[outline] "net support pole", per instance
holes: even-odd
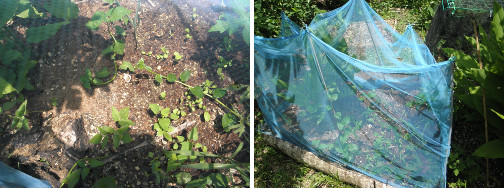
[[[277,148],[290,157],[298,161],[306,164],[312,168],[316,169],[325,173],[332,176],[336,177],[340,180],[345,182],[351,184],[364,188],[393,188],[392,186],[388,185],[363,174],[346,168],[339,164],[320,158],[314,154],[290,143],[286,141],[282,140],[270,135],[262,134],[263,138],[268,144]]]

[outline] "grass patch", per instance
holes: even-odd
[[[341,181],[337,178],[325,174],[309,167],[305,164],[298,162],[270,145],[265,141],[259,133],[256,133],[255,140],[254,154],[255,156],[255,167],[254,171],[255,175],[254,183],[255,187],[336,187],[341,188],[354,187]]]

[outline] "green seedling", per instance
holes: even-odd
[[[238,163],[232,159],[242,150],[244,144],[242,142],[232,155],[228,157],[212,154],[207,152],[207,148],[200,143],[197,142],[199,138],[197,129],[195,126],[186,137],[178,136],[173,141],[174,143],[171,151],[164,151],[164,155],[168,160],[165,162],[167,167],[166,170],[166,174],[178,168],[189,168],[206,170],[225,169],[233,168],[239,171],[242,177],[246,182],[247,186],[249,183],[249,163]],[[186,175],[180,174],[178,179],[185,178],[181,180],[177,183],[181,185],[186,185],[186,187],[203,187],[207,185],[212,185],[216,187],[227,187],[229,182],[230,177],[220,173],[213,173],[209,175],[198,179],[192,180]],[[156,183],[160,182],[161,178],[166,178],[159,167],[162,165],[162,161],[157,160],[161,157],[154,157],[154,153],[149,153],[149,157],[153,159],[151,162],[152,170],[156,177]],[[204,158],[219,158],[227,163],[206,163]]]
[[[123,55],[124,51],[125,44],[124,40],[117,39],[112,33],[110,28],[112,24],[116,31],[116,35],[124,37],[125,33],[124,29],[118,25],[114,25],[114,22],[122,20],[127,26],[128,20],[132,20],[128,16],[132,11],[125,8],[121,6],[118,2],[116,4],[109,2],[114,2],[111,0],[107,0],[111,5],[107,12],[98,11],[92,16],[91,20],[86,23],[87,27],[92,30],[98,30],[99,26],[103,23],[107,26],[107,30],[109,34],[113,40],[113,44],[102,51],[102,55],[113,53],[112,59],[115,59],[116,54]],[[132,24],[136,24],[133,21]]]
[[[182,59],[183,55],[179,54],[178,52],[174,52],[175,61],[176,59],[177,61]]]
[[[198,14],[196,14],[196,8],[193,8],[193,14],[192,15],[194,21],[198,16]]]
[[[113,77],[109,80],[105,82],[102,80],[110,75],[110,72],[109,72],[107,67],[105,67],[95,74],[95,76],[93,77],[91,72],[87,67],[84,74],[84,75],[80,77],[81,81],[81,82],[85,88],[90,89],[91,89],[91,85],[103,85],[107,84],[111,82],[116,78],[117,74],[117,65],[115,61],[114,60],[114,65],[115,69]]]
[[[191,37],[189,28],[186,28],[185,30],[187,34],[186,33],[186,38],[190,40],[191,38],[192,40],[192,35]]]
[[[222,68],[226,68],[232,66],[232,60],[227,61],[221,56],[219,56],[219,62],[217,62],[217,67]]]
[[[150,57],[152,56],[152,51],[150,51],[147,53],[144,51],[141,52],[142,55],[146,55]]]
[[[57,103],[58,99],[57,97],[53,97],[52,99],[51,97],[51,105],[55,107],[59,106],[58,105],[58,101]]]
[[[102,158],[86,158],[78,160],[73,166],[70,170],[66,177],[62,180],[60,188],[64,186],[63,185],[67,184],[69,188],[73,188],[77,184],[80,179],[84,180],[88,175],[91,169],[94,168],[99,167],[104,165],[104,162],[97,160],[105,157],[100,157]]]
[[[167,59],[169,55],[168,56],[169,52],[169,51],[166,50],[165,47],[161,47],[161,49],[163,53],[164,54],[156,55],[156,59],[158,60],[163,59]]]
[[[133,140],[128,132],[129,130],[129,126],[135,124],[134,122],[128,119],[129,113],[129,107],[124,108],[119,111],[112,106],[112,115],[114,122],[121,127],[117,129],[107,126],[98,127],[99,133],[92,137],[89,142],[95,144],[101,144],[103,150],[106,146],[109,140],[109,135],[112,135],[112,141],[114,149],[118,148],[121,142],[125,144],[132,142]]]
[[[158,97],[162,100],[165,100],[166,98],[166,92],[163,91],[160,95],[160,97]]]
[[[169,38],[172,38],[174,35],[174,33],[172,33],[172,29],[170,29],[169,32]]]

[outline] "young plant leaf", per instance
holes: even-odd
[[[161,115],[164,119],[165,118],[169,117],[170,113],[170,108],[165,108],[161,110]]]
[[[92,30],[97,30],[101,24],[105,21],[107,17],[105,12],[99,11],[98,10],[86,24],[85,23],[86,27],[87,27]]]
[[[122,65],[119,66],[119,69],[126,70],[130,70],[128,71],[134,72],[134,67],[130,62],[124,61],[123,61]]]
[[[194,87],[190,89],[190,92],[195,96],[199,98],[205,97],[204,96],[203,89],[199,86],[194,86]]]
[[[113,22],[121,19],[127,15],[131,13],[131,10],[126,9],[125,7],[119,6],[108,10],[106,14],[107,14],[108,18],[109,17],[107,21]]]
[[[123,108],[119,111],[119,115],[121,120],[127,120],[129,115],[129,107],[124,107],[126,108]]]
[[[174,52],[175,60],[179,60],[182,59],[183,56],[177,52]]]
[[[68,184],[68,187],[71,188],[75,187],[75,186],[79,180],[80,179],[81,169],[78,169],[76,170],[71,173],[63,180],[62,179],[62,183]]]
[[[92,79],[90,70],[87,68],[86,67],[85,73],[84,75],[80,77],[82,83],[85,88],[90,89],[91,89],[91,79]]]
[[[167,81],[172,83],[176,81],[176,76],[172,73],[168,74],[166,77]]]
[[[116,180],[114,178],[110,177],[103,177],[94,183],[91,188],[117,188],[120,187],[116,184]]]
[[[228,185],[229,180],[227,176],[223,174],[219,173],[213,173],[208,176],[208,178],[212,181],[212,185],[216,187],[227,187]]]
[[[110,75],[110,73],[107,69],[107,67],[105,67],[102,69],[97,73],[95,75],[96,78],[104,78]]]
[[[120,121],[121,119],[119,112],[116,108],[112,107],[111,106],[111,111],[113,120],[116,122]]]
[[[90,168],[86,167],[82,169],[81,174],[81,178],[84,180],[87,176],[89,174]]]
[[[114,148],[118,148],[118,147],[120,143],[120,139],[118,134],[116,133],[114,133],[113,136],[113,146]]]
[[[210,121],[210,115],[206,110],[204,113],[204,119],[206,122]]]
[[[219,98],[223,97],[226,93],[226,91],[219,88],[217,88],[213,90],[212,95],[216,98],[218,99]]]
[[[159,124],[162,129],[163,130],[168,132],[172,132],[170,131],[168,130],[172,130],[174,128],[170,129],[171,128],[170,126],[171,120],[168,118],[162,118],[160,119],[159,120]]]
[[[149,106],[152,112],[157,115],[158,114],[159,114],[161,110],[161,106],[157,104],[149,104]]]
[[[95,144],[99,144],[102,140],[102,136],[101,134],[97,134],[91,138],[89,142],[90,143]]]
[[[194,140],[192,141],[197,141],[198,139],[198,132],[196,127],[194,127],[191,131],[189,135],[189,139]]]
[[[65,22],[61,22],[52,24],[48,24],[43,26],[35,27],[31,27],[26,30],[26,41],[29,43],[38,43],[51,37],[56,34],[56,32],[62,27],[60,26],[66,25],[70,23],[69,21],[63,21]]]
[[[15,91],[17,90],[6,80],[2,77],[0,75],[0,96],[1,98],[4,94],[8,94]]]
[[[59,18],[67,20],[73,19],[78,17],[79,9],[77,5],[69,1],[63,0],[53,0],[45,3],[44,4],[44,8],[54,16],[58,17]]]
[[[103,162],[96,159],[91,159],[88,161],[90,166],[91,167],[93,168],[103,166],[104,164]]]
[[[162,83],[163,79],[161,75],[160,74],[156,74],[155,77],[155,81],[160,84]]]
[[[179,79],[183,82],[186,82],[191,76],[191,71],[185,71],[183,72],[182,72],[180,76],[179,75]]]

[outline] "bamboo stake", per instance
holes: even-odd
[[[488,137],[487,118],[486,97],[485,91],[482,85],[481,87],[482,91],[483,103],[484,126],[485,130],[485,143],[489,142],[488,141]],[[476,21],[474,19],[473,21],[473,27],[475,35],[476,46],[477,48],[476,50],[478,58],[479,65],[481,70],[483,69],[483,63],[481,59],[480,49],[479,42],[479,38],[476,25]],[[486,186],[489,187],[490,187],[489,182],[489,159],[487,158],[485,158],[486,162]]]

